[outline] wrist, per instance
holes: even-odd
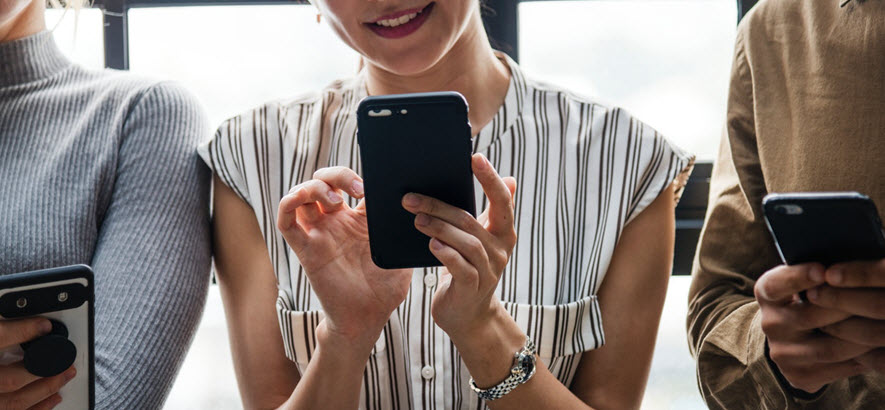
[[[504,380],[510,373],[513,362],[514,353],[522,349],[526,341],[526,336],[506,310],[499,304],[499,308],[494,311],[484,323],[460,329],[458,333],[450,336],[477,385],[482,388],[492,386]]]
[[[328,351],[333,351],[346,357],[367,358],[380,335],[381,329],[376,332],[369,331],[353,332],[343,332],[331,325],[326,318],[319,323],[316,329],[317,349],[323,348]]]

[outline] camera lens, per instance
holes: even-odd
[[[60,292],[57,297],[59,302],[64,302],[68,300],[68,293],[66,292]]]
[[[19,308],[25,308],[27,305],[28,300],[24,297],[20,297],[16,302],[16,306]]]

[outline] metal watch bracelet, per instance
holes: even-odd
[[[498,384],[487,389],[481,389],[476,385],[475,381],[471,376],[470,383],[470,387],[481,399],[489,401],[498,399],[509,393],[520,385],[525,383],[530,380],[535,373],[536,369],[535,347],[532,339],[527,336],[525,346],[514,354],[514,361],[509,376]]]

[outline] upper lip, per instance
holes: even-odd
[[[427,6],[426,6],[405,10],[399,11],[390,14],[384,15],[368,22],[369,23],[376,23],[380,21],[387,20],[395,19],[405,15],[421,12]]]

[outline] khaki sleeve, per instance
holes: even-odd
[[[688,336],[691,351],[697,362],[699,385],[707,405],[712,409],[787,409],[790,402],[769,365],[765,353],[765,337],[761,329],[759,307],[755,301],[753,289],[756,279],[764,272],[780,263],[762,216],[761,202],[766,190],[757,150],[754,115],[753,87],[745,47],[744,30],[739,30],[730,82],[727,119],[711,181],[709,206],[693,269],[693,277],[689,298]]]

